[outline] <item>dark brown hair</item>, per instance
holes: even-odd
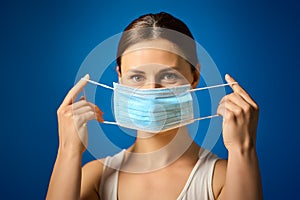
[[[192,34],[189,29],[184,22],[165,12],[159,12],[161,13],[154,14],[150,13],[150,14],[143,15],[138,18],[134,20],[125,28],[120,40],[118,47],[117,58],[117,64],[121,73],[121,57],[125,50],[130,46],[146,40],[157,39],[161,38],[166,39],[173,43],[182,50],[186,58],[185,60],[191,65],[192,72],[194,71],[198,61],[196,50],[196,45]]]

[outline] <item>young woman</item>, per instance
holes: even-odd
[[[102,111],[95,105],[82,98],[78,102],[73,101],[88,82],[89,75],[85,75],[68,93],[58,110],[59,136],[60,141],[57,157],[51,178],[47,195],[47,199],[79,199],[142,200],[153,199],[157,200],[178,199],[198,199],[257,200],[262,199],[262,192],[260,176],[255,146],[259,110],[257,105],[247,92],[238,84],[230,85],[234,93],[226,95],[220,102],[217,113],[223,117],[223,140],[228,152],[228,160],[223,160],[198,146],[190,137],[181,117],[178,124],[170,123],[166,126],[162,125],[153,131],[153,127],[158,125],[150,122],[149,129],[137,128],[137,135],[135,143],[125,151],[121,152],[115,156],[93,161],[81,168],[83,154],[87,140],[87,121],[94,119],[103,122]],[[154,92],[167,88],[179,88],[188,84],[190,88],[196,88],[200,76],[195,44],[192,35],[187,27],[183,22],[167,13],[144,15],[136,19],[127,26],[119,43],[117,61],[117,71],[119,78],[119,86],[139,91],[151,92],[151,95],[158,95]],[[165,28],[193,39],[184,41],[181,37],[173,37],[165,33]],[[225,78],[228,83],[236,81],[227,74]],[[144,122],[142,117],[136,120],[137,125]],[[148,103],[144,103],[145,109],[135,107],[144,113]],[[158,116],[156,114],[153,120],[159,124]],[[133,116],[127,113],[127,117]],[[169,105],[173,105],[170,100]]]

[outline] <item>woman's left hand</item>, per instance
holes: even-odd
[[[224,144],[228,151],[235,150],[242,150],[240,151],[249,150],[255,148],[256,138],[256,132],[258,121],[259,111],[259,107],[246,91],[238,84],[230,85],[234,92],[223,97],[219,104],[218,109],[216,113],[223,116],[223,138]],[[230,76],[226,74],[225,78],[228,83],[233,82],[237,82]]]

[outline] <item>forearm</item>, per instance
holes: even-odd
[[[82,154],[77,152],[67,151],[63,151],[59,148],[57,157],[51,177],[47,195],[46,199],[50,200],[54,199],[55,200],[75,200],[80,198],[81,176]]]
[[[262,190],[260,174],[259,170],[258,161],[256,153],[255,148],[249,149],[244,151],[235,149],[229,151],[226,178],[225,185],[222,192],[221,199],[236,200],[258,200],[262,199]]]

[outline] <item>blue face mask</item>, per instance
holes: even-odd
[[[113,124],[132,129],[153,133],[161,132],[173,129],[192,123],[196,120],[200,120],[219,116],[215,115],[194,119],[193,105],[191,92],[201,90],[233,84],[235,83],[224,84],[202,88],[190,89],[190,85],[183,85],[167,88],[141,89],[131,87],[116,83],[113,84],[114,88],[101,84],[94,81],[85,79],[89,82],[100,86],[114,90],[114,110],[116,122],[105,121],[102,123]]]
[[[116,121],[118,125],[129,128],[146,131],[147,132],[160,132],[175,128],[193,122],[194,115],[193,110],[192,97],[190,91],[190,85],[186,85],[169,88],[142,89],[138,89],[114,83],[114,110]]]

